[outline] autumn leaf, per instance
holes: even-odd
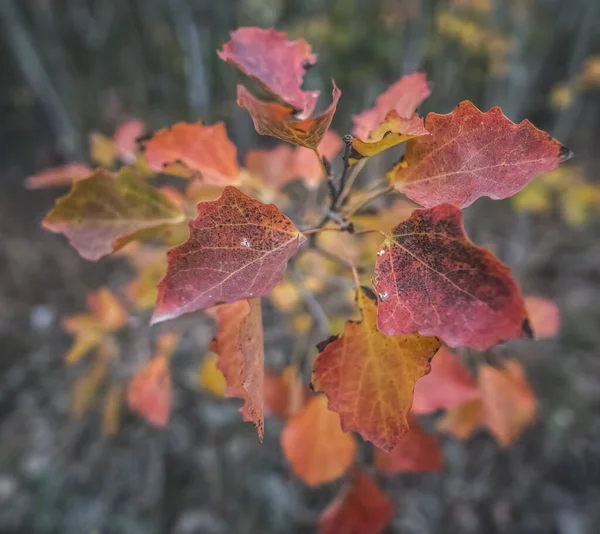
[[[91,160],[98,165],[105,167],[112,167],[117,159],[117,153],[116,148],[112,139],[100,133],[92,132],[89,136],[89,151]]]
[[[91,406],[99,389],[107,374],[109,361],[107,349],[106,351],[101,345],[97,350],[93,361],[90,368],[81,376],[76,380],[71,393],[70,416],[76,418],[80,418]]]
[[[273,29],[265,29],[254,27],[243,27],[231,33],[231,40],[223,46],[223,50],[217,52],[221,59],[235,66],[244,73],[257,81],[266,90],[288,105],[302,118],[310,116],[314,110],[320,91],[302,91],[301,87],[305,72],[317,62],[317,56],[311,53],[311,46],[303,39],[288,41],[285,33],[278,32]]]
[[[441,345],[437,338],[417,335],[386,336],[377,329],[376,320],[377,306],[362,288],[356,298],[362,313],[362,321],[347,321],[342,335],[338,338],[331,338],[319,346],[320,352],[314,366],[312,380],[314,388],[325,393],[329,399],[329,408],[340,414],[342,426],[345,432],[354,431],[384,450],[389,451],[395,447],[409,428],[407,418],[412,402],[415,382],[429,372],[431,359]]]
[[[424,126],[423,121],[420,117],[416,116],[409,118],[404,118],[398,115],[396,111],[392,110],[385,117],[382,123],[371,132],[366,141],[364,141],[355,136],[352,141],[352,151],[349,159],[352,164],[363,158],[373,156],[381,152],[417,136],[430,135]]]
[[[289,418],[286,425],[281,434],[281,443],[284,454],[289,463],[295,475],[312,487],[332,481],[342,476],[353,463],[356,451],[356,443],[353,436],[344,432],[340,425],[340,417],[334,412],[328,410],[326,397],[321,395],[311,398],[300,412]]]
[[[269,102],[261,100],[252,95],[244,86],[238,84],[237,93],[237,102],[239,106],[247,110],[251,116],[257,133],[270,136],[301,147],[316,150],[323,139],[330,125],[340,97],[341,92],[334,83],[332,96],[333,102],[328,108],[316,116],[308,118],[299,118],[295,116],[293,110],[287,106],[274,102]]]
[[[98,290],[90,293],[87,298],[87,306],[91,313],[81,314],[64,318],[62,322],[62,327],[66,332],[75,336],[75,340],[64,359],[67,364],[75,364],[91,350],[101,344],[108,333],[118,330],[127,324],[128,314],[114,294],[104,287]]]
[[[264,397],[265,411],[271,415],[283,420],[299,412],[306,403],[308,399],[308,390],[303,384],[301,379],[295,366],[289,366],[283,370],[280,374],[266,372],[264,378]]]
[[[252,175],[259,179],[262,185],[277,190],[282,188],[296,178],[293,165],[294,159],[294,149],[285,145],[281,145],[271,150],[254,150],[247,153],[245,164]]]
[[[319,519],[319,534],[381,534],[391,522],[393,514],[392,502],[372,479],[359,468],[355,468],[352,472],[350,481],[343,487],[338,495],[327,507],[322,513]]]
[[[415,418],[410,418],[410,429],[401,439],[391,452],[387,453],[379,449],[375,449],[375,455],[374,460],[376,469],[385,476],[403,472],[412,472],[416,473],[438,471],[443,467],[443,453],[439,442],[432,436],[424,431]]]
[[[177,164],[182,165],[190,171],[188,177],[192,177],[194,172],[201,174],[203,180],[208,184],[219,186],[236,185],[241,182],[240,171],[237,160],[237,151],[235,146],[228,138],[224,123],[220,122],[211,126],[200,123],[186,123],[180,122],[168,128],[155,132],[149,140],[143,142],[145,153],[149,166],[157,172],[169,172],[169,165]]]
[[[459,439],[467,439],[483,422],[483,410],[481,400],[478,398],[464,403],[449,409],[446,412],[436,423],[436,429],[440,432],[449,434]]]
[[[204,357],[198,373],[198,385],[204,390],[209,392],[216,397],[224,397],[225,395],[227,384],[224,376],[217,366],[218,356],[211,352],[204,356]]]
[[[169,251],[167,274],[160,284],[157,303],[152,322],[156,323],[221,303],[228,303],[247,298],[265,296],[282,279],[288,260],[296,251],[305,238],[275,205],[266,205],[249,197],[232,187],[226,187],[219,200],[198,203],[198,217],[189,223],[190,237],[187,242]]]
[[[218,306],[209,312],[216,318],[218,325],[218,332],[209,349],[218,355],[217,367],[222,373],[227,384],[225,394],[230,397],[234,397],[244,400],[241,410],[244,421],[249,421],[255,424],[260,442],[264,433],[264,349],[261,304],[259,298],[252,298]]]
[[[368,140],[373,131],[382,125],[391,111],[395,111],[395,116],[406,119],[412,118],[418,107],[431,93],[425,74],[417,72],[402,77],[377,98],[374,107],[353,117],[354,126],[353,135],[361,140]]]
[[[87,165],[80,163],[70,163],[62,166],[50,168],[30,176],[26,178],[25,184],[28,189],[35,189],[49,187],[59,186],[72,183],[89,177],[94,171]]]
[[[443,345],[433,359],[431,365],[431,372],[417,381],[415,388],[412,409],[415,414],[425,414],[432,413],[440,409],[450,409],[479,397],[479,392],[476,381],[461,363],[459,357]]]
[[[106,330],[111,331],[117,330],[125,326],[128,318],[128,313],[113,293],[106,288],[101,288],[87,295],[87,307],[99,322],[102,327]]]
[[[57,200],[55,206],[46,216],[43,222],[45,228],[54,232],[65,234],[72,246],[86,259],[94,261],[120,248],[131,239],[135,238],[136,232],[147,230],[182,221],[184,216],[180,209],[169,201],[158,191],[149,185],[131,169],[123,168],[115,175],[100,169],[87,179],[74,183],[69,194]]]
[[[379,299],[378,316],[378,329],[386,335],[416,333],[438,336],[451,347],[464,345],[480,350],[485,350],[500,341],[531,336],[521,292],[509,271],[492,253],[472,243],[464,233],[462,212],[452,205],[444,204],[434,208],[415,210],[407,220],[399,224],[383,243],[378,253],[373,283]]]
[[[505,363],[504,369],[497,369],[488,365],[484,365],[480,368],[479,380],[484,423],[502,446],[507,446],[514,442],[524,429],[531,424],[535,417],[536,409],[536,401],[533,393],[525,378],[523,367],[518,362],[511,360]]]
[[[127,401],[130,409],[154,426],[162,427],[167,425],[171,409],[171,396],[172,384],[169,369],[169,359],[162,355],[157,355],[136,371],[127,388]]]
[[[525,304],[531,327],[536,338],[547,338],[555,336],[559,330],[560,322],[560,313],[558,308],[552,300],[534,296],[527,296],[525,299]]]
[[[431,207],[444,203],[449,203],[462,208],[471,205],[478,197],[487,196],[496,200],[513,196],[538,175],[553,169],[571,156],[570,152],[546,133],[534,127],[529,121],[525,120],[518,124],[511,122],[497,106],[484,114],[469,101],[463,101],[451,113],[443,115],[431,113],[426,117],[425,128],[431,135],[411,139],[407,145],[404,163],[392,178],[395,188],[424,207]]]

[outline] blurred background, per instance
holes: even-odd
[[[215,400],[200,392],[189,375],[189,364],[199,360],[211,335],[209,326],[180,347],[172,365],[175,384],[174,412],[167,430],[155,430],[133,416],[125,416],[118,436],[105,439],[94,409],[78,420],[69,418],[69,393],[78,371],[62,364],[71,339],[59,327],[61,316],[82,312],[89,290],[122,281],[127,275],[121,260],[85,263],[62,237],[41,230],[39,223],[57,195],[57,190],[25,191],[24,178],[45,168],[72,161],[87,161],[89,132],[112,133],[120,122],[136,117],[155,130],[181,120],[226,121],[229,133],[241,152],[274,144],[256,134],[246,113],[235,105],[236,72],[215,55],[233,29],[246,25],[273,27],[309,41],[320,60],[308,75],[304,86],[322,90],[324,104],[333,77],[343,93],[332,127],[342,134],[351,132],[351,115],[371,106],[377,95],[404,73],[425,70],[434,90],[420,112],[448,112],[464,98],[485,109],[498,104],[514,122],[526,117],[570,148],[576,155],[546,187],[544,182],[509,201],[480,200],[466,211],[467,230],[476,243],[491,247],[513,270],[525,292],[555,299],[562,313],[561,331],[554,340],[512,344],[502,350],[521,359],[539,401],[538,421],[514,446],[502,450],[488,435],[478,435],[466,443],[444,438],[445,468],[441,473],[397,476],[382,483],[397,504],[391,533],[501,533],[580,534],[597,532],[600,519],[600,202],[598,193],[600,153],[600,1],[587,0],[0,0],[0,533],[162,533],[193,534],[314,532],[317,516],[339,487],[339,482],[312,491],[291,476],[279,448],[280,422],[268,420],[264,445],[258,445],[252,425],[242,424],[234,402]],[[380,176],[390,162],[383,157],[369,164],[364,177]],[[266,358],[280,359],[289,346],[274,339]]]

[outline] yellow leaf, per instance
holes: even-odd
[[[89,135],[90,151],[90,157],[95,163],[108,168],[112,167],[117,157],[117,151],[114,143],[112,139],[99,133],[93,133]]]
[[[223,373],[218,369],[217,364],[218,356],[213,353],[208,353],[204,358],[199,369],[198,378],[198,385],[203,389],[209,392],[216,397],[224,397],[226,389],[226,382]]]

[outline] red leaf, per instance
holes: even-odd
[[[304,91],[300,90],[306,70],[315,64],[317,60],[317,55],[311,53],[311,46],[303,39],[288,41],[285,33],[278,32],[273,29],[265,29],[253,27],[243,27],[231,33],[231,40],[223,46],[223,50],[217,52],[221,59],[234,65],[247,75],[258,81],[264,89],[268,91],[293,108],[303,118],[312,115],[319,95],[319,91]]]
[[[237,102],[240,107],[247,109],[251,116],[256,130],[260,135],[268,135],[290,143],[296,145],[314,150],[318,147],[329,127],[337,106],[341,93],[334,82],[332,95],[333,101],[327,109],[315,117],[300,119],[296,118],[292,109],[282,104],[263,101],[255,97],[242,85],[238,85],[237,94]]]
[[[393,514],[392,503],[375,482],[361,470],[357,468],[353,470],[349,484],[345,485],[337,496],[322,513],[319,520],[319,534],[380,534],[391,522]]]
[[[209,349],[219,355],[217,366],[224,376],[227,384],[226,395],[230,397],[235,397],[243,400],[244,404],[241,410],[244,421],[249,421],[255,424],[260,441],[264,438],[264,351],[262,317],[260,299],[249,299],[219,306],[210,311],[218,322],[218,333]]]
[[[177,163],[182,164],[192,171],[199,172],[206,183],[219,186],[234,185],[240,183],[240,171],[237,160],[237,151],[235,146],[228,138],[224,123],[220,122],[210,126],[199,123],[178,123],[167,129],[163,129],[154,133],[150,140],[144,142],[146,157],[149,165],[154,171],[161,172],[165,166]]]
[[[497,106],[484,114],[469,101],[463,101],[451,113],[444,115],[430,113],[426,119],[425,128],[431,135],[412,139],[408,142],[403,166],[399,167],[392,179],[396,188],[413,200],[425,207],[431,207],[447,202],[459,207],[466,207],[482,196],[498,199],[506,198],[515,194],[538,175],[553,169],[570,156],[570,152],[546,133],[534,127],[529,121],[525,120],[518,124],[511,122]]]
[[[39,173],[26,178],[26,187],[29,189],[34,189],[64,185],[89,177],[94,172],[91,168],[84,164],[78,163],[70,163],[62,166],[46,169]]]
[[[398,225],[384,242],[377,255],[374,285],[379,298],[378,328],[387,335],[418,333],[429,336],[437,336],[452,347],[464,345],[483,351],[500,341],[524,337],[530,334],[522,296],[508,269],[490,252],[473,244],[464,233],[461,210],[446,203],[434,208],[415,210],[409,219]]]
[[[352,434],[347,434],[341,429],[339,415],[327,409],[327,400],[324,396],[320,395],[310,399],[301,411],[289,418],[281,435],[281,443],[284,454],[291,466],[294,474],[310,485],[314,486],[332,481],[342,476],[354,461],[356,450],[356,443]]]
[[[354,125],[353,136],[366,141],[374,130],[385,121],[386,117],[390,111],[395,111],[399,117],[407,119],[412,118],[421,102],[429,96],[431,92],[424,73],[417,72],[402,77],[399,81],[392,85],[381,95],[377,99],[374,107],[353,117]]]
[[[282,374],[275,374],[266,372],[264,378],[264,399],[265,409],[269,414],[282,420],[286,419],[290,416],[295,415],[306,403],[309,397],[309,393],[303,384],[296,367],[290,366],[283,370]]]
[[[376,304],[361,290],[356,297],[362,314],[362,321],[347,321],[342,335],[319,347],[321,351],[314,365],[312,380],[314,388],[325,393],[329,400],[329,407],[340,414],[343,430],[359,432],[363,438],[388,451],[395,447],[409,429],[407,418],[412,402],[415,382],[430,371],[429,361],[440,347],[440,339],[416,335],[398,336],[385,336],[376,327]]]
[[[245,195],[235,188],[226,187],[221,197],[214,201],[198,203],[198,217],[189,223],[190,236],[187,242],[168,251],[168,269],[166,275],[159,285],[159,294],[152,322],[155,323],[223,303],[228,303],[247,298],[265,296],[282,279],[288,260],[306,239],[284,215],[272,204],[266,205]]]
[[[94,261],[117,250],[139,235],[149,236],[167,225],[183,222],[185,216],[181,210],[130,168],[124,167],[115,175],[100,169],[88,178],[74,183],[69,194],[58,199],[54,207],[46,216],[42,224],[46,229],[66,235],[73,247],[86,259]]]
[[[476,381],[462,365],[459,358],[444,345],[436,354],[431,363],[431,372],[417,381],[414,393],[412,411],[417,414],[425,414],[432,413],[440,409],[449,409],[480,397]]]
[[[389,453],[375,448],[375,465],[380,474],[391,475],[402,472],[427,472],[438,471],[442,468],[443,460],[443,454],[439,443],[434,437],[424,431],[413,417],[410,421],[410,430],[402,438],[396,447]]]
[[[558,308],[552,300],[534,296],[529,296],[525,298],[525,305],[531,326],[534,333],[537,338],[546,338],[555,336],[559,330],[560,322],[560,313]]]
[[[127,399],[130,409],[145,419],[154,426],[167,426],[171,408],[171,393],[172,385],[168,365],[168,358],[158,355],[137,371],[130,382],[127,389]]]

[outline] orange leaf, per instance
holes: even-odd
[[[294,474],[310,485],[314,486],[329,482],[342,476],[353,463],[356,451],[356,443],[353,435],[342,432],[339,415],[327,409],[327,398],[320,395],[310,399],[301,411],[289,418],[287,423],[281,434],[281,443],[284,454],[290,464]]]
[[[87,179],[74,183],[69,194],[57,200],[55,206],[46,216],[43,222],[45,228],[54,232],[65,234],[74,248],[86,259],[94,261],[120,248],[130,240],[136,238],[136,233],[144,230],[148,233],[165,225],[181,222],[184,218],[183,212],[156,189],[147,184],[145,180],[132,169],[124,167],[115,175],[100,169]]]
[[[160,284],[158,300],[152,322],[156,323],[221,303],[233,302],[250,297],[260,297],[266,295],[282,278],[289,259],[306,238],[296,229],[292,222],[273,205],[266,205],[249,197],[232,187],[226,187],[219,200],[199,203],[197,218],[189,223],[190,236],[187,242],[169,251],[167,274]]]
[[[459,358],[444,345],[436,354],[431,364],[431,372],[417,381],[415,388],[412,410],[415,414],[425,414],[432,413],[440,409],[447,409],[455,407],[479,397],[479,392],[476,381],[461,363]]]
[[[300,119],[295,116],[292,109],[279,103],[263,101],[255,97],[242,85],[238,85],[237,92],[237,102],[239,106],[247,110],[251,115],[256,131],[262,135],[268,135],[298,146],[316,150],[321,142],[330,125],[340,97],[341,92],[334,83],[332,96],[333,102],[327,109],[316,116],[311,118]]]
[[[483,423],[483,413],[481,400],[475,399],[449,409],[436,423],[436,429],[440,432],[450,434],[460,439],[465,439],[469,437],[477,427]]]
[[[343,430],[359,432],[363,438],[388,452],[395,447],[409,428],[407,417],[412,404],[415,382],[430,371],[429,362],[441,345],[437,338],[414,335],[388,337],[378,331],[376,324],[377,305],[361,289],[357,296],[358,305],[362,312],[362,321],[347,321],[342,336],[338,338],[331,338],[319,346],[320,352],[314,366],[312,381],[315,388],[325,393],[329,399],[329,408],[340,414]]]
[[[533,332],[537,338],[546,338],[555,336],[559,330],[560,322],[560,313],[558,308],[552,300],[534,296],[525,297],[525,306]]]
[[[377,99],[374,107],[353,117],[354,125],[354,136],[363,140],[368,140],[371,133],[385,121],[390,111],[394,111],[398,117],[409,119],[415,114],[417,108],[431,93],[424,73],[416,72],[402,77],[399,81],[392,85],[381,95]]]
[[[282,374],[275,374],[266,372],[264,378],[264,396],[265,410],[271,415],[283,420],[290,416],[295,414],[304,406],[308,399],[308,392],[305,388],[295,366],[290,366],[283,370]]]
[[[303,39],[288,41],[285,33],[278,32],[273,29],[265,29],[254,27],[243,27],[231,33],[231,40],[223,46],[223,50],[217,52],[221,59],[236,66],[242,72],[258,81],[263,88],[291,107],[296,112],[303,117],[307,117],[311,115],[315,107],[320,91],[304,91],[300,89],[306,70],[316,64],[317,56],[311,53],[311,46]]]
[[[50,168],[26,178],[26,188],[33,189],[58,186],[71,183],[89,177],[94,171],[87,165],[79,163],[71,163],[58,167]]]
[[[182,164],[189,169],[200,173],[204,181],[208,184],[220,186],[240,184],[240,171],[237,161],[237,152],[235,146],[228,138],[224,123],[220,122],[210,126],[199,123],[178,123],[167,129],[156,131],[149,140],[144,142],[145,153],[148,163],[153,170],[160,172],[169,170],[164,167],[171,164]]]
[[[442,450],[437,440],[432,436],[424,431],[413,417],[410,421],[410,429],[401,439],[397,446],[389,454],[379,449],[375,449],[375,465],[380,474],[391,475],[402,472],[425,472],[438,471],[442,468],[443,460]]]
[[[451,347],[464,345],[483,351],[500,341],[531,336],[521,293],[509,270],[490,252],[472,243],[464,232],[462,212],[454,206],[444,204],[434,208],[415,210],[407,220],[399,224],[383,243],[378,253],[373,283],[379,298],[378,327],[384,334],[394,335],[418,332],[423,335],[436,335]]]
[[[127,399],[130,409],[154,426],[162,427],[167,425],[171,409],[171,396],[172,384],[168,364],[168,359],[159,355],[148,362],[142,367],[138,369],[129,383],[127,390]]]
[[[504,369],[500,370],[488,365],[483,365],[480,369],[479,380],[483,410],[483,417],[486,425],[502,446],[509,446],[535,418],[536,408],[536,401],[533,393],[525,378],[522,366],[515,361],[506,361]]]
[[[484,114],[469,101],[463,101],[451,113],[444,115],[431,113],[426,117],[425,128],[431,135],[414,138],[408,142],[405,155],[405,166],[400,167],[392,178],[395,188],[424,207],[432,207],[446,202],[461,208],[471,205],[478,197],[487,196],[493,199],[502,199],[514,195],[537,176],[553,169],[571,156],[570,152],[554,139],[525,120],[519,124],[512,123],[497,106]]]
[[[218,325],[218,333],[209,349],[219,355],[217,366],[224,376],[227,384],[226,395],[230,397],[235,397],[243,400],[244,404],[241,410],[244,421],[249,421],[255,424],[260,442],[264,437],[264,349],[261,304],[259,299],[254,298],[222,305],[208,311],[216,318]]]
[[[391,522],[393,514],[393,508],[392,503],[375,482],[360,469],[355,468],[352,473],[350,482],[344,486],[339,494],[327,507],[322,513],[319,520],[319,534],[380,534]]]
[[[125,326],[128,318],[128,314],[126,310],[112,292],[106,288],[101,288],[87,295],[87,307],[94,315],[98,320],[104,329],[109,330],[117,330]]]

